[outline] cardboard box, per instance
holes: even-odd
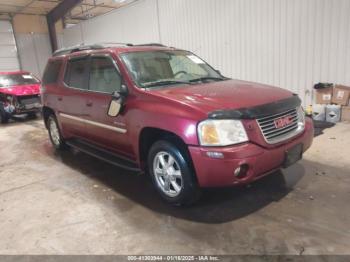
[[[328,87],[328,88],[317,89],[315,90],[316,94],[316,104],[330,104],[332,101],[333,89],[332,87]]]
[[[343,106],[342,109],[341,116],[341,120],[344,121],[350,121],[350,106]]]
[[[344,106],[349,104],[350,91],[350,87],[340,85],[336,85],[333,90],[333,92],[332,103],[340,105],[344,105]]]

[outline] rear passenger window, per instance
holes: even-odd
[[[80,89],[87,89],[86,77],[87,69],[87,63],[88,59],[86,58],[76,58],[69,60],[67,63],[67,68],[65,74],[64,80],[66,84],[70,87]]]
[[[61,67],[62,63],[62,60],[54,60],[56,61],[52,61],[48,62],[48,63],[45,70],[42,81],[43,81],[43,84],[52,84],[57,82]]]
[[[91,62],[90,72],[89,89],[92,91],[107,93],[112,93],[115,91],[120,91],[121,87],[121,79],[120,75],[111,59],[104,57],[92,57]]]

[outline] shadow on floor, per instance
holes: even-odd
[[[84,175],[101,182],[107,187],[129,199],[130,205],[141,205],[155,212],[191,221],[213,224],[214,223],[225,223],[251,214],[275,201],[278,201],[288,194],[293,187],[304,175],[305,171],[301,164],[297,164],[290,168],[283,171],[276,172],[248,186],[244,186],[228,188],[210,189],[204,190],[201,200],[193,206],[187,207],[174,207],[164,202],[153,188],[150,179],[145,175],[137,175],[120,169],[82,153],[75,153],[69,150],[65,152],[54,153],[51,146],[47,145],[46,150],[48,154]]]
[[[313,120],[315,132],[314,130],[314,137],[316,137],[322,134],[324,129],[333,127],[336,124],[324,121],[319,121]]]
[[[8,123],[2,125],[2,127],[13,126],[24,124],[28,124],[32,125],[36,127],[40,127],[35,123],[37,123],[36,120],[38,120],[42,118],[40,113],[39,115],[39,113],[34,116],[35,115],[29,115],[25,114],[11,117]]]

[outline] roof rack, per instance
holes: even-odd
[[[159,43],[155,43],[141,44],[134,45],[130,43],[121,43],[109,42],[105,42],[103,43],[99,43],[88,45],[83,44],[77,45],[71,47],[65,48],[60,49],[55,51],[53,54],[54,57],[72,53],[85,50],[91,50],[102,49],[119,45],[120,46],[130,46],[128,47],[137,46],[149,46],[166,47],[166,46]]]
[[[148,43],[146,44],[142,44],[132,45],[135,46],[154,46],[163,47],[167,47],[165,45],[158,43]]]
[[[105,48],[101,45],[95,44],[91,45],[87,45],[81,44],[80,45],[76,45],[71,47],[65,48],[60,49],[55,51],[53,54],[54,57],[57,56],[68,54],[84,50],[95,49],[100,49]]]
[[[54,57],[57,56],[68,54],[80,51],[87,50],[91,50],[102,49],[118,45],[123,46],[134,46],[130,43],[120,43],[106,42],[104,43],[97,43],[88,45],[82,44],[81,44],[66,48],[63,48],[55,51],[53,54]]]

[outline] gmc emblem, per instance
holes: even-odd
[[[274,120],[274,124],[277,130],[278,129],[283,128],[293,123],[293,121],[292,116],[284,116],[286,117],[282,117]]]

